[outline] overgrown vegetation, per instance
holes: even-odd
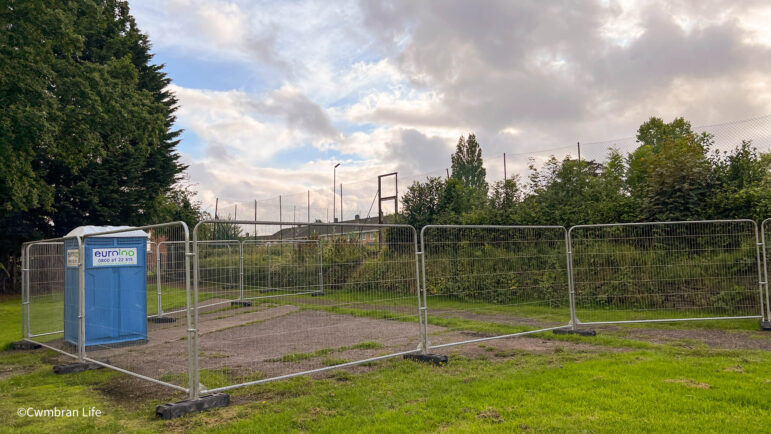
[[[475,138],[464,141],[462,137],[452,158],[452,172],[448,179],[432,178],[412,184],[403,198],[403,221],[419,229],[426,224],[517,224],[526,225],[551,224],[569,226],[584,224],[715,219],[724,218],[747,218],[759,221],[771,216],[771,153],[758,153],[749,140],[739,142],[731,152],[720,152],[713,148],[714,140],[709,134],[694,132],[689,122],[680,117],[668,123],[658,118],[652,118],[637,129],[638,148],[626,156],[611,148],[605,162],[581,161],[569,158],[560,161],[553,157],[539,168],[532,161],[527,181],[516,177],[496,183],[490,190],[476,179],[483,173],[481,152]]]
[[[472,134],[466,142],[462,137],[452,158],[453,170],[448,179],[432,178],[411,185],[403,199],[403,221],[419,228],[431,224],[555,225],[567,227],[584,224],[748,218],[759,222],[771,215],[771,153],[760,154],[745,140],[729,153],[713,150],[713,136],[692,131],[690,123],[680,117],[669,123],[653,117],[637,130],[638,149],[625,156],[612,148],[605,162],[551,159],[540,169],[531,163],[528,184],[516,177],[496,183],[491,191],[478,179],[484,175],[480,148]],[[707,228],[714,236],[700,236],[687,227],[603,229],[603,233],[574,237],[574,268],[578,306],[589,310],[650,308],[690,310],[695,314],[710,312],[718,314],[757,315],[757,262],[753,227],[734,223]],[[479,300],[504,304],[535,302],[554,307],[566,303],[565,246],[559,235],[533,231],[458,229],[433,229],[426,234],[427,293],[465,301]]]

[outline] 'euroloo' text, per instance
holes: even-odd
[[[136,253],[136,249],[109,249],[111,250],[104,249],[94,250],[94,257],[133,257]]]

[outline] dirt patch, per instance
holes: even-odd
[[[13,377],[13,376],[25,374],[33,372],[35,370],[35,366],[27,366],[12,365],[8,366],[0,366],[0,381]]]
[[[96,389],[116,404],[126,408],[137,409],[143,407],[148,400],[154,400],[160,402],[172,402],[185,399],[187,397],[184,393],[175,391],[169,388],[160,386],[154,383],[135,377],[127,375],[116,375],[106,382],[97,386]]]
[[[492,423],[500,423],[504,421],[503,417],[500,414],[495,408],[489,408],[476,414],[476,418]]]
[[[293,305],[263,305],[258,308],[247,307],[200,315],[199,365],[201,369],[212,372],[216,383],[233,384],[246,380],[283,375],[418,348],[418,323],[358,317],[321,311],[305,310]],[[140,374],[186,387],[186,377],[188,345],[185,320],[168,325],[148,332],[148,343],[117,348],[91,348],[87,350],[88,356]],[[293,362],[275,361],[294,353],[311,353],[325,349],[336,349],[347,346],[345,350]],[[370,348],[355,348],[363,342],[377,342]],[[431,326],[430,333],[441,333],[443,329]],[[206,377],[202,373],[202,383]]]
[[[199,366],[202,370],[201,381],[208,388],[306,371],[416,349],[418,345],[418,323],[353,316],[310,309],[305,310],[295,305],[262,304],[257,306],[236,308],[199,314]],[[185,387],[187,383],[188,348],[186,322],[178,321],[148,332],[148,343],[118,348],[88,349],[88,356],[100,360],[108,360],[113,365],[143,375]],[[535,338],[519,337],[485,342],[486,346],[475,344],[452,347],[452,353],[472,357],[492,352],[486,348],[494,346],[493,358],[515,357],[520,352],[548,353],[566,350],[592,352],[617,350],[588,344],[553,341]],[[431,325],[428,330],[434,343],[453,342],[489,336],[481,333],[458,331]],[[165,388],[136,379],[143,385],[115,383],[107,387],[103,392],[114,395],[125,386],[134,388],[140,396],[151,396],[152,391]],[[374,367],[370,364],[347,367],[346,371],[352,373],[366,372]],[[126,400],[131,401],[133,395],[127,394]],[[328,376],[328,373],[319,373],[318,377]]]
[[[214,358],[201,359],[200,366],[204,369],[218,369],[225,366],[230,367],[232,373],[257,371],[269,377],[303,371],[353,361],[366,359],[396,352],[417,349],[418,324],[414,323],[348,316],[321,311],[307,310],[294,312],[251,325],[230,328],[207,334],[201,338],[199,347],[205,354],[217,354]],[[316,352],[324,352],[317,356],[285,361],[281,359],[294,354],[309,354]],[[377,342],[377,348],[349,348],[365,342]],[[437,327],[429,327],[432,332],[442,331]],[[335,349],[349,347],[341,352]]]
[[[755,350],[762,350],[771,351],[771,333],[761,331],[739,330],[699,329],[668,329],[625,327],[606,327],[597,331],[601,333],[603,329],[618,333],[628,338],[660,344],[668,344],[679,343],[683,346],[689,347],[689,340],[704,344],[711,348],[720,349]]]
[[[708,389],[712,386],[706,383],[697,382],[691,379],[665,379],[664,382],[669,383],[674,383],[681,384],[685,386],[691,388]]]
[[[520,316],[509,314],[485,312],[482,310],[464,310],[441,308],[434,308],[429,306],[428,313],[430,317],[463,319],[468,320],[506,325],[524,326],[528,326],[536,328],[547,328],[562,325],[568,321],[569,317],[562,323]],[[376,310],[402,314],[417,314],[417,306],[393,306],[374,304],[363,302],[341,303],[339,301],[331,300],[302,298],[298,301],[309,304],[333,306],[343,306],[347,308],[369,310]]]

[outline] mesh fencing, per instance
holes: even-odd
[[[65,329],[74,330],[78,329],[77,312],[71,312],[73,308],[77,309],[77,298],[75,304],[69,303],[65,306],[65,273],[69,283],[77,287],[79,276],[76,268],[69,268],[65,271],[66,254],[63,240],[28,243],[23,248],[23,270],[25,276],[22,301],[23,305],[23,321],[22,328],[24,336],[36,342],[73,356],[77,356],[77,346],[64,339]],[[75,256],[70,258],[70,265],[74,259],[77,267],[78,251],[74,251]]]
[[[197,280],[199,291],[199,307],[206,308],[227,304],[239,298],[239,270],[240,242],[236,240],[206,240],[197,242],[198,267]]]
[[[196,396],[201,393],[219,391],[431,349],[564,328],[578,324],[753,318],[768,316],[768,263],[771,222],[768,218],[759,228],[750,220],[618,224],[575,226],[569,231],[559,226],[425,226],[419,238],[412,227],[404,225],[342,224],[235,221],[206,221],[197,226],[190,241],[185,224],[172,223],[72,238],[26,243],[23,248],[22,329],[24,338],[79,359],[90,361]]]
[[[183,277],[181,286],[168,291],[165,285],[176,284],[179,280],[164,279],[164,267],[170,260],[167,245],[189,245],[187,227],[182,223],[170,223],[84,236],[84,308],[85,322],[82,337],[85,344],[85,360],[96,363],[183,391],[189,388],[189,365],[190,355],[188,309],[173,310],[174,306],[187,306],[188,291]],[[152,270],[154,279],[150,279],[148,270]],[[68,286],[65,292],[71,292]]]
[[[421,232],[423,255],[423,272],[428,334],[432,348],[491,339],[524,333],[563,327],[570,322],[569,284],[566,251],[566,229],[558,226],[426,226]]]
[[[152,298],[153,288],[155,293],[158,316],[161,317],[180,314],[185,311],[187,304],[186,267],[186,243],[188,252],[192,252],[192,245],[183,241],[171,241],[167,240],[157,242],[156,271],[157,277],[153,281],[152,286],[148,286],[148,296]]]
[[[162,288],[158,280],[160,276],[158,265],[158,260],[160,259],[158,243],[148,240],[146,248],[146,283],[148,298],[148,304],[147,311],[148,317],[155,315],[157,315],[162,312],[162,299],[161,301]],[[152,297],[152,290],[156,289],[156,303],[149,302]]]
[[[418,288],[416,256],[417,239],[414,229],[408,226],[309,224],[292,225],[249,221],[225,221],[231,231],[241,237],[250,228],[250,238],[242,240],[237,263],[240,267],[235,284],[229,277],[228,253],[216,236],[224,234],[221,221],[199,223],[194,232],[197,243],[197,294],[198,366],[201,391],[217,391],[417,351],[419,341]]]
[[[754,318],[762,316],[762,303],[759,290],[759,266],[757,228],[752,220],[718,221],[620,224],[575,226],[570,231],[575,292],[576,316],[583,323],[601,322],[648,321],[719,318]]]
[[[241,243],[242,251],[242,259],[241,299],[247,300],[280,297],[286,295],[323,295],[323,260],[322,244],[320,240],[289,239],[268,241],[260,240],[246,240]],[[292,258],[289,262],[286,258]]]

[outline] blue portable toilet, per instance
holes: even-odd
[[[146,250],[148,234],[140,230],[130,231],[86,238],[84,243],[85,265],[85,346],[110,345],[147,340]],[[75,345],[78,341],[78,259],[79,255],[77,240],[73,237],[114,230],[127,229],[131,227],[93,226],[82,226],[71,231],[64,242],[65,252],[65,278],[64,329],[66,341]]]

